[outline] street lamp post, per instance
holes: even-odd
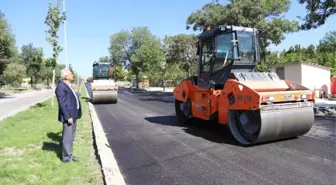
[[[67,52],[67,43],[66,28],[66,20],[64,20],[64,46],[65,58],[66,68],[68,68]],[[63,12],[64,12],[66,11],[65,6],[65,0],[63,0]]]

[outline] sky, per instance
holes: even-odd
[[[160,37],[182,33],[197,33],[191,30],[186,30],[186,20],[189,15],[212,0],[171,0],[167,1],[151,0],[78,0],[65,0],[67,13],[66,30],[68,63],[72,65],[77,72],[84,78],[91,76],[93,60],[99,60],[99,57],[108,56],[109,38],[112,34],[124,29],[128,29],[139,26],[147,26],[153,34]],[[49,44],[45,39],[45,31],[47,27],[44,22],[50,0],[0,0],[0,10],[4,13],[15,35],[16,45],[19,49],[25,44],[33,43],[34,47],[43,47],[45,56],[49,58],[52,54],[52,49]],[[271,46],[270,50],[282,50],[296,44],[300,44],[305,47],[311,44],[316,45],[325,33],[335,29],[336,16],[331,16],[324,25],[316,29],[308,31],[302,31],[291,34],[287,34],[285,39],[279,46]],[[299,4],[297,0],[293,0],[291,7],[285,16],[287,18],[293,20],[305,15],[305,9],[304,5]],[[62,25],[59,33],[61,46],[64,46],[64,30]],[[59,63],[65,64],[65,52],[60,53]],[[55,4],[56,0],[51,1]]]

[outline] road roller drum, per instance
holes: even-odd
[[[99,103],[117,103],[118,96],[118,92],[116,91],[95,91],[93,92],[92,93],[92,103],[96,104]]]
[[[242,111],[240,112],[231,110],[229,113],[229,128],[234,138],[244,145],[254,144],[269,141],[290,138],[303,135],[307,133],[311,128],[314,122],[314,113],[312,107],[304,107],[304,108],[288,110],[272,111],[263,112],[255,111]]]

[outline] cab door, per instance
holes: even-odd
[[[211,36],[209,39],[201,41],[201,43],[200,48],[201,48],[200,52],[201,56],[199,61],[198,84],[198,88],[196,88],[195,93],[194,108],[193,115],[197,117],[203,119],[208,120],[210,119],[211,109],[211,101],[212,97],[210,85],[210,81],[211,59],[213,51],[213,44]]]

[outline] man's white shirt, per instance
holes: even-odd
[[[77,96],[75,92],[72,88],[70,83],[66,81],[64,81],[70,88],[72,91],[76,99],[77,107],[78,110],[79,108],[79,101]]]

